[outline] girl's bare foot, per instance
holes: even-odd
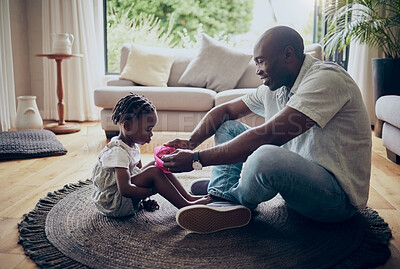
[[[203,198],[204,197],[206,196],[204,195],[190,195],[187,200],[191,202],[193,202]]]
[[[199,199],[199,197],[196,201],[192,201],[190,204],[194,205],[197,204],[208,204],[213,202],[213,197],[212,199],[211,195],[208,195],[204,196]]]

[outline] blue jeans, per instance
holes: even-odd
[[[324,222],[339,222],[350,218],[357,210],[350,202],[346,194],[339,184],[334,175],[319,165],[304,158],[296,153],[283,148],[271,145],[264,145],[255,150],[247,159],[243,169],[243,163],[217,166],[213,167],[211,179],[208,189],[209,194],[229,200],[237,204],[241,204],[253,210],[260,203],[271,199],[279,193],[289,206],[301,214],[314,220]],[[223,123],[215,133],[215,145],[217,145],[228,141],[250,128],[237,121],[228,121]]]

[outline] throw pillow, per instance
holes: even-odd
[[[221,43],[214,40],[206,34],[203,34],[198,55],[194,58],[192,60],[182,75],[179,81],[181,83],[197,87],[203,87],[214,90],[218,92],[228,89],[234,88],[246,69],[252,56],[252,55],[247,54],[226,46]]]
[[[127,62],[122,72],[121,71],[120,79],[130,80],[138,84],[149,86],[158,86],[167,87],[167,84],[169,77],[172,65],[174,61],[174,56],[163,54],[156,51],[157,48],[146,47],[135,44],[132,44],[128,57]]]
[[[53,132],[46,130],[21,130],[19,131],[0,132],[0,160],[20,159],[41,157],[63,155],[67,153],[67,151],[61,143]]]

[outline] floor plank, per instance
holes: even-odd
[[[72,183],[88,178],[97,159],[99,151],[103,148],[106,142],[105,136],[98,122],[81,123],[81,131],[73,134],[59,135],[57,137],[67,149],[68,153],[62,156],[23,160],[6,161],[0,162],[0,180],[4,187],[0,191],[0,268],[37,268],[34,262],[25,256],[21,246],[17,244],[18,239],[17,224],[21,221],[23,214],[27,213],[33,209],[40,198],[45,197],[47,193],[62,188],[65,184]],[[393,235],[390,247],[393,255],[387,263],[379,268],[385,269],[400,268],[400,166],[387,159],[385,150],[380,139],[373,136],[373,148],[371,185],[368,206],[376,210],[380,215],[388,223]],[[155,147],[177,137],[183,138],[187,137],[188,133],[170,132],[160,132],[155,134],[151,143],[141,146],[143,163],[149,162],[152,158],[152,153]],[[213,144],[211,138],[200,148],[207,148]]]

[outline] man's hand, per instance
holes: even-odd
[[[178,149],[188,149],[192,150],[197,146],[196,144],[191,142],[187,139],[181,139],[177,138],[164,144],[164,146],[167,146],[172,147]]]
[[[164,155],[161,159],[164,163],[164,167],[169,171],[174,173],[179,172],[188,172],[193,170],[192,164],[193,160],[193,151],[189,150],[185,150],[179,149],[181,150],[176,150],[176,151],[169,155]]]

